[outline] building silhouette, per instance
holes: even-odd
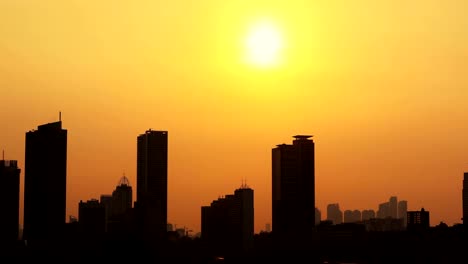
[[[321,220],[321,211],[317,208],[315,208],[315,224],[316,226],[320,224]]]
[[[468,172],[465,172],[464,175],[463,183],[462,196],[462,205],[463,209],[462,216],[463,223],[465,226],[468,225]]]
[[[19,235],[19,216],[20,182],[20,169],[18,168],[16,160],[4,160],[4,157],[0,162],[0,180],[2,183],[2,189],[0,192],[0,201],[2,201],[2,206],[0,220],[0,243],[5,242],[11,242],[17,240]]]
[[[374,218],[375,218],[375,211],[371,209],[367,210],[363,210],[362,213],[362,221],[368,220]]]
[[[396,196],[392,196],[389,198],[388,207],[388,216],[395,219],[398,218],[398,200]]]
[[[117,217],[122,215],[128,212],[132,207],[132,200],[133,202],[132,193],[132,188],[127,177],[122,176],[119,181],[118,185],[112,194],[112,206],[111,208],[112,216]]]
[[[311,230],[315,223],[315,169],[314,142],[310,138],[313,136],[301,135],[296,135],[291,145],[285,144],[281,144],[272,149],[272,233],[280,235],[303,235],[306,228]]]
[[[336,225],[338,224],[342,224],[343,220],[343,212],[340,210],[338,202],[334,204],[329,204],[327,207],[327,220],[331,221],[332,223]]]
[[[398,218],[399,218],[403,219],[403,226],[406,227],[407,223],[407,201],[405,200],[403,200],[398,202]]]
[[[23,238],[28,240],[43,239],[49,239],[60,236],[65,225],[66,215],[66,182],[67,178],[66,174],[67,152],[67,130],[62,129],[62,121],[39,125],[37,130],[33,130],[26,133],[25,156],[25,171],[24,200],[24,229]]]
[[[105,206],[96,199],[91,199],[86,202],[80,201],[79,204],[78,218],[79,222],[80,230],[83,235],[94,237],[98,237],[103,235],[106,231],[106,221]]]
[[[254,190],[244,185],[231,194],[213,201],[209,206],[203,206],[201,209],[201,232],[202,239],[208,243],[214,249],[224,253],[239,253],[247,251],[253,248],[254,228]]]
[[[155,241],[162,241],[166,235],[167,223],[167,183],[168,179],[167,175],[168,167],[168,131],[155,131],[150,129],[137,137],[137,191],[135,208],[137,216],[137,224],[138,232],[146,238]]]
[[[425,230],[429,228],[430,226],[430,216],[429,211],[427,211],[423,208],[419,211],[408,211],[407,214],[407,229],[410,230]]]

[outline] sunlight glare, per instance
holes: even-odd
[[[283,47],[283,43],[281,35],[278,28],[273,24],[266,21],[253,25],[248,33],[246,41],[246,60],[251,64],[262,67],[269,67],[274,66],[278,64],[280,60],[280,52]]]

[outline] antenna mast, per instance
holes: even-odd
[[[59,111],[59,121],[61,121],[61,111]]]

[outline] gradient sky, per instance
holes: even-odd
[[[432,226],[442,221],[450,225],[461,221],[461,196],[463,172],[468,170],[468,4],[466,0],[313,1],[199,0],[145,1],[96,0],[0,0],[0,148],[5,149],[5,159],[16,159],[24,171],[25,133],[41,124],[58,121],[58,112],[62,111],[63,125],[68,131],[67,215],[77,216],[78,203],[113,191],[124,172],[136,193],[136,137],[150,128],[169,131],[168,222],[196,231],[200,230],[200,207],[240,187],[244,178],[255,193],[255,231],[259,233],[271,220],[271,149],[281,143],[290,143],[294,134],[313,134],[316,145],[316,204],[325,218],[327,204],[339,202],[341,209],[375,209],[393,195],[408,201],[408,210],[418,210],[422,207],[430,211]],[[243,57],[246,34],[255,22],[263,19],[275,24],[284,39],[283,62],[277,68],[261,69],[245,63]]]

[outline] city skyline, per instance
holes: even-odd
[[[298,0],[286,1],[146,1],[19,1],[0,1],[0,94],[4,100],[0,114],[0,149],[5,151],[5,160],[18,160],[21,187],[20,206],[24,204],[25,148],[24,133],[37,125],[57,121],[57,112],[62,111],[64,124],[68,131],[67,192],[66,216],[77,216],[79,202],[111,193],[123,172],[133,187],[137,186],[135,137],[148,128],[170,132],[168,159],[168,222],[200,231],[200,206],[225,193],[229,193],[245,179],[255,191],[255,231],[259,233],[271,220],[271,149],[279,143],[290,141],[290,136],[303,133],[312,134],[316,140],[316,206],[325,215],[327,204],[338,202],[343,209],[378,209],[378,203],[392,196],[404,197],[408,202],[408,212],[424,208],[431,212],[431,226],[443,221],[450,225],[462,222],[461,200],[463,172],[468,171],[468,139],[465,132],[468,128],[468,84],[466,50],[468,45],[467,2],[462,0],[400,1],[319,2]],[[266,44],[259,37],[264,36],[274,44],[263,53],[257,46]],[[279,54],[273,64],[271,53]],[[245,62],[246,44],[249,58]]]
[[[160,172],[164,174],[167,174],[166,170],[168,165],[167,158],[167,152],[169,152],[167,145],[168,145],[167,134],[168,136],[168,131],[160,131],[149,129],[144,133],[138,135],[137,141],[137,145],[142,149],[140,154],[137,153],[137,160],[141,159],[142,159],[142,167],[142,171],[146,163],[145,159],[142,158],[142,156],[149,155],[146,149],[150,149],[153,151],[159,152],[161,151],[166,152],[165,156],[159,156],[155,163],[154,163]],[[407,200],[398,201],[396,196],[391,195],[389,202],[383,204],[381,203],[376,203],[374,207],[355,209],[354,207],[353,210],[364,211],[368,209],[373,210],[375,208],[380,209],[378,208],[385,204],[390,207],[385,210],[391,210],[393,213],[388,212],[389,216],[393,218],[397,218],[392,214],[396,214],[393,211],[399,210],[399,207],[395,207],[397,202],[405,202],[405,209],[407,206]],[[274,154],[277,149],[277,153],[282,148],[288,147],[292,148],[297,141],[297,145],[302,141],[312,141],[312,164],[315,160],[315,153],[314,155],[315,150],[313,141],[306,139],[313,136],[296,135],[292,137],[296,139],[293,141],[293,145],[288,145],[284,143],[282,144],[278,144],[272,148]],[[52,131],[57,128],[62,126],[61,115],[60,111],[59,116],[60,121],[43,124],[37,127],[42,129],[50,127],[49,131]],[[200,230],[196,229],[193,229],[184,223],[183,222],[179,223],[166,220],[165,222],[165,226],[168,224],[184,225],[185,227],[190,228],[193,233],[197,233],[201,232],[201,221],[200,224]],[[125,175],[119,180],[119,185],[123,178],[127,185],[131,186],[130,182]],[[87,201],[95,200],[99,197],[107,196],[105,193],[101,193],[98,197],[92,197]],[[148,140],[149,137],[153,138],[153,147],[148,148],[149,140]],[[263,232],[265,228],[255,229],[255,233]],[[272,156],[272,161],[271,165],[275,166],[275,155]],[[79,214],[78,213],[74,215],[67,215],[67,223],[70,217],[75,217]],[[31,130],[26,133],[32,133],[40,130]],[[377,215],[379,210],[375,210],[376,216],[378,218],[382,218]],[[322,217],[321,220],[327,220],[329,217]],[[463,223],[461,219],[459,222],[455,222],[454,224]],[[351,208],[344,208],[342,213],[349,209]],[[321,210],[326,210],[315,206],[315,208]],[[271,225],[273,221],[264,223]],[[139,191],[144,194],[143,188]],[[343,219],[344,219],[342,214],[342,219],[340,223],[344,222]],[[80,204],[85,199],[81,199],[79,203]],[[63,130],[67,135],[68,130]],[[292,150],[293,149],[289,149],[289,156]],[[21,192],[20,201],[23,198]],[[459,211],[463,214],[463,208]],[[313,177],[315,182],[315,173],[313,173],[314,177]],[[466,181],[463,180],[462,187]],[[136,193],[132,196],[138,197]],[[22,211],[20,209],[20,216],[22,215]],[[315,193],[318,191],[314,189],[313,192]],[[332,204],[328,203],[327,206],[328,207]],[[465,177],[468,173],[464,172]],[[435,224],[431,222],[431,225],[436,225]],[[65,153],[65,159],[67,154],[69,153]],[[438,222],[446,222],[442,220]],[[14,160],[15,164],[18,161]],[[144,182],[143,177],[141,182]],[[463,200],[464,196],[460,199]],[[313,164],[312,167],[316,167]],[[166,194],[166,198],[167,196],[170,194]],[[393,206],[392,203],[396,203]],[[417,211],[417,208],[413,209]],[[6,159],[3,157],[4,161]],[[20,172],[22,170],[19,168]],[[276,162],[279,164],[279,161]],[[406,217],[403,218],[406,220]],[[161,169],[164,171],[160,171]],[[242,181],[246,181],[245,179]],[[310,154],[309,152],[305,151]],[[157,180],[160,181],[161,179]],[[392,207],[393,209],[389,208]],[[168,179],[165,180],[168,181]],[[151,152],[154,153],[156,152]],[[153,155],[155,154],[150,154]],[[142,200],[144,199],[139,199]],[[133,208],[133,203],[132,206]],[[21,204],[20,207],[21,209]],[[425,206],[421,207],[422,208]],[[68,207],[67,210],[68,212]],[[400,218],[402,217],[397,217]]]

